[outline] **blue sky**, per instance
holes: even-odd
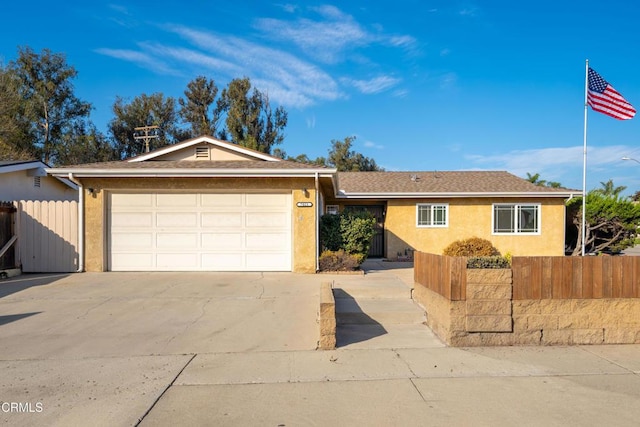
[[[284,106],[290,115],[283,149],[290,155],[326,156],[331,140],[356,135],[354,148],[388,170],[505,170],[525,178],[527,171],[578,190],[582,185],[585,59],[636,108],[640,108],[639,4],[627,0],[583,1],[578,9],[573,3],[544,0],[534,2],[417,0],[328,2],[188,1],[45,2],[39,0],[3,4],[3,24],[0,28],[0,59],[5,63],[15,58],[17,47],[27,45],[38,51],[45,47],[64,54],[79,73],[75,83],[77,95],[94,105],[92,120],[105,132],[116,95],[128,98],[158,92],[179,98],[189,81],[201,74],[214,79],[221,89],[234,77],[248,76],[259,89],[268,93],[273,104]],[[623,122],[589,110],[587,188],[595,188],[608,179],[629,187],[625,195],[640,190],[640,164],[620,157],[640,158],[640,116]]]

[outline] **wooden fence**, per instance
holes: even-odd
[[[514,257],[512,261],[513,279],[513,300],[538,299],[590,299],[613,298],[640,298],[640,256],[587,256],[585,257]]]
[[[420,284],[452,301],[466,300],[466,265],[467,259],[463,257],[455,257],[443,256],[415,251],[414,254],[414,278],[415,282]]]
[[[52,272],[77,272],[79,262],[78,245],[78,203],[74,201],[20,201],[16,203],[18,210],[18,242],[20,258],[23,272],[33,273]]]
[[[513,300],[546,299],[591,299],[614,298],[640,298],[640,256],[589,256],[583,257],[559,256],[557,257],[516,257],[512,258]],[[414,281],[453,301],[466,300],[466,257],[453,257],[418,252],[414,253]]]

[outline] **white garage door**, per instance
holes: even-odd
[[[291,271],[291,194],[222,194],[200,193],[196,194],[174,193],[110,193],[109,198],[109,265],[111,271]]]

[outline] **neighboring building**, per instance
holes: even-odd
[[[517,255],[564,255],[564,200],[577,192],[536,186],[505,172],[365,172],[339,173],[334,169],[286,161],[230,143],[204,136],[166,147],[128,160],[48,169],[53,176],[75,180],[82,184],[83,192],[85,267],[89,271],[290,271],[308,273],[317,271],[319,217],[326,212],[336,212],[350,206],[373,211],[380,220],[371,255],[394,258],[409,248],[438,253],[453,240],[475,236],[489,238],[499,250]]]
[[[20,200],[41,201],[70,201],[78,199],[78,191],[77,186],[64,177],[58,177],[48,176],[45,170],[48,166],[44,163],[40,161],[0,161],[0,201],[16,201]]]

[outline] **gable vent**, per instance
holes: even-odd
[[[34,176],[34,187],[41,187],[41,178],[40,176],[36,176],[35,178]]]
[[[209,147],[196,147],[195,155],[196,159],[204,159],[208,160],[209,158],[209,154],[210,152]]]

